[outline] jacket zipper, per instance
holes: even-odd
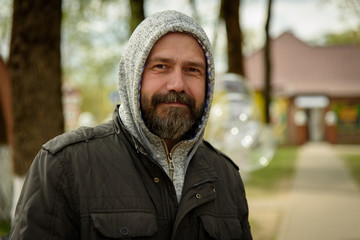
[[[172,152],[169,152],[167,146],[165,142],[165,140],[161,140],[162,144],[165,151],[166,159],[169,169],[169,176],[172,182],[173,182],[174,174],[174,163],[172,157],[173,154],[175,150],[179,143],[174,146],[171,151]]]

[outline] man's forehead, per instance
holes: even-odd
[[[196,37],[189,33],[179,32],[170,32],[165,34],[155,42],[148,56],[148,57],[147,61],[154,57],[159,57],[159,56],[154,56],[156,51],[156,53],[158,53],[162,51],[166,51],[167,49],[171,49],[175,48],[179,46],[183,46],[184,50],[191,49],[195,57],[195,53],[199,53],[198,54],[197,56],[201,55],[205,60],[206,56],[206,55],[201,43],[198,41]],[[161,56],[160,57],[164,57],[165,56]]]
[[[182,41],[182,39],[191,39],[199,45],[200,48],[203,49],[202,45],[194,35],[190,33],[184,32],[168,32],[159,38],[154,44],[152,48],[153,48],[160,43],[166,41],[174,40],[178,39],[178,41]]]

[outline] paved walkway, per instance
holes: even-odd
[[[285,211],[280,223],[278,234],[276,240],[360,240],[360,191],[350,176],[343,162],[337,155],[335,149],[331,145],[324,143],[310,143],[305,145],[300,149],[296,175],[295,176],[294,183],[284,210]]]

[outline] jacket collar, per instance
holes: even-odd
[[[136,151],[136,152],[141,153],[144,155],[147,155],[146,151],[140,142],[132,135],[126,130],[126,128],[122,122],[118,113],[119,104],[115,109],[112,116],[114,126],[115,130],[118,135],[121,133],[119,132],[123,132],[125,136],[132,144]]]

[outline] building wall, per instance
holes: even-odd
[[[287,143],[291,144],[300,145],[310,141],[325,141],[334,144],[360,144],[360,97],[356,97],[354,98],[330,98],[329,106],[317,109],[305,108],[298,108],[294,103],[294,98],[289,98],[288,119],[288,139]],[[318,124],[318,130],[321,135],[315,138],[313,137],[315,129],[311,127],[311,116],[314,112],[316,109],[320,118]]]
[[[277,144],[301,145],[309,141],[324,141],[333,144],[360,144],[360,97],[329,97],[329,104],[325,107],[316,109],[308,108],[300,108],[295,105],[295,97],[285,98],[287,97],[274,97],[271,108],[272,122],[275,137]],[[319,116],[318,127],[320,128],[317,136],[314,138],[311,125],[311,115],[315,113]],[[262,102],[262,94],[258,91],[255,92],[259,102]]]
[[[289,144],[300,145],[306,143],[308,140],[308,117],[306,111],[306,109],[296,107],[294,102],[294,98],[290,98],[289,100],[288,115],[288,139],[287,143]]]

